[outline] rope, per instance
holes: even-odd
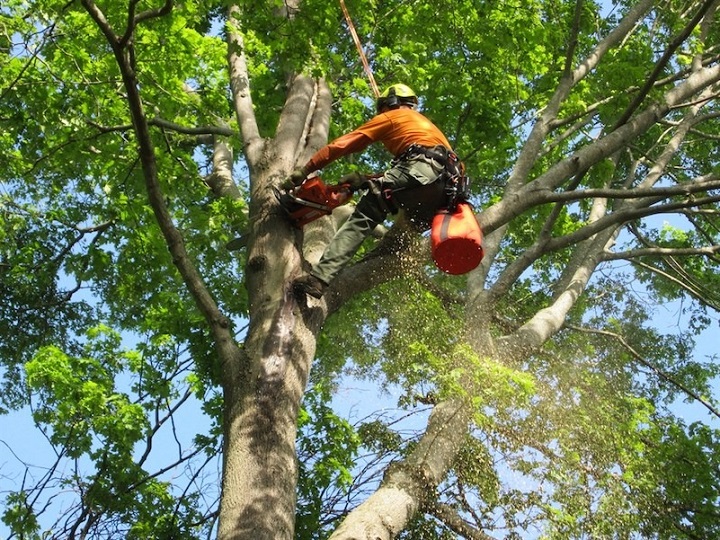
[[[375,97],[378,98],[380,94],[371,70],[367,59],[362,48],[360,41],[346,6],[344,0],[340,0],[341,7],[348,25],[355,44],[358,51],[365,71],[368,78]]]

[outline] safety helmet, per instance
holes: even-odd
[[[393,84],[386,89],[378,98],[376,104],[378,113],[385,108],[394,108],[401,105],[409,105],[416,106],[418,103],[418,98],[411,88],[404,84]]]

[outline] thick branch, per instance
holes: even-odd
[[[576,269],[569,267],[573,274],[569,277],[562,280],[567,283],[563,291],[559,291],[552,304],[540,311],[514,333],[501,339],[499,347],[508,351],[508,354],[519,357],[539,347],[561,328],[567,314],[585,288],[595,268],[604,259],[603,250],[590,250]],[[546,251],[556,250],[592,237],[604,229],[608,234],[594,241],[607,244],[615,233],[617,224],[638,217],[657,213],[658,208],[635,208],[617,212],[603,217],[572,234],[552,240],[546,244]],[[692,201],[684,203],[667,204],[664,208],[669,209],[684,205],[707,204],[720,201],[720,196],[700,201]]]
[[[571,234],[549,240],[542,234],[533,246],[502,274],[492,294],[502,294],[510,281],[514,281],[522,270],[542,252],[558,250],[570,245],[592,240],[586,247],[576,252],[558,284],[552,304],[539,312],[510,337],[503,340],[512,344],[513,353],[519,355],[538,347],[561,328],[562,321],[586,286],[589,278],[616,234],[620,223],[655,213],[718,202],[720,197],[707,197],[697,200],[691,197],[687,200],[654,206],[661,198],[654,196],[637,197],[632,203],[618,204],[616,210],[605,216],[607,192],[625,190],[592,190],[599,193],[605,191],[604,196],[595,197],[596,203],[601,203],[602,212],[596,212],[595,206],[589,224]],[[689,108],[688,114],[677,131],[644,179],[640,193],[657,182],[691,126],[700,107],[696,106]],[[668,188],[674,190],[695,187],[694,183]],[[700,182],[702,188],[718,188],[717,184]],[[655,188],[650,191],[656,194],[663,188]]]
[[[204,179],[213,192],[216,197],[229,197],[235,200],[241,199],[242,195],[233,177],[233,153],[232,148],[224,139],[216,138],[214,142],[213,151],[213,162],[212,173]]]
[[[277,157],[282,159],[287,156],[294,158],[304,149],[305,140],[304,135],[313,131],[310,122],[314,115],[320,85],[313,79],[303,75],[298,75],[292,80],[287,97],[278,123],[277,136],[274,142]],[[294,167],[295,163],[287,163],[287,169]]]
[[[586,236],[576,248],[568,264],[553,288],[553,299],[551,305],[539,312],[508,337],[500,340],[510,345],[509,354],[518,358],[539,347],[552,335],[560,329],[568,313],[584,290],[600,260],[597,254],[602,253],[617,233],[617,227],[603,229],[603,234]],[[589,217],[590,224],[600,221],[607,209],[606,199],[596,198]],[[503,294],[503,279],[505,288],[509,287],[508,278],[503,274],[498,292],[493,289],[493,295]],[[546,250],[550,241],[544,243]],[[516,268],[515,273],[522,269]],[[584,229],[591,228],[587,225]],[[505,348],[501,344],[499,348]]]
[[[236,15],[239,20],[239,7],[232,4],[229,9],[229,27],[227,36],[228,46],[228,59],[231,89],[235,111],[244,144],[244,149],[248,167],[252,170],[259,161],[263,145],[263,141],[260,135],[253,107],[247,63],[244,50],[244,38],[236,26]]]
[[[332,313],[337,310],[349,300],[359,294],[383,283],[417,274],[422,275],[421,268],[427,261],[428,253],[427,242],[418,236],[416,230],[412,229],[404,219],[400,218],[395,223],[382,240],[367,256],[357,263],[345,268],[331,286],[327,300],[328,313]]]
[[[128,106],[139,147],[139,154],[149,200],[157,221],[171,253],[173,260],[196,304],[208,322],[218,345],[227,357],[233,357],[237,347],[229,330],[229,322],[220,311],[185,248],[182,235],[175,226],[165,201],[159,181],[154,149],[149,131],[149,124],[145,115],[139,90],[140,86],[131,65],[130,56],[115,39],[114,34],[101,11],[89,0],[83,0],[83,4],[108,38],[120,70],[127,96]]]
[[[406,460],[390,467],[380,488],[364,502],[349,514],[329,540],[390,540],[406,528],[408,523],[420,509],[428,498],[432,497],[437,486],[442,480],[455,459],[468,426],[470,411],[466,404],[458,401],[449,401],[438,404],[434,409],[428,421],[428,428],[415,449]]]
[[[332,96],[328,84],[323,78],[316,82],[316,97],[312,114],[308,118],[308,122],[305,129],[303,139],[307,142],[298,154],[296,160],[299,164],[303,164],[318,150],[327,143],[331,116]]]

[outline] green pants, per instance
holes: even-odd
[[[391,190],[392,195],[391,202],[405,211],[410,219],[421,229],[428,228],[433,215],[445,203],[444,188],[441,182],[436,182],[444,169],[442,165],[423,156],[417,156],[409,160],[399,162],[386,172],[381,179],[382,191]],[[372,192],[368,191],[360,199],[353,213],[340,228],[326,248],[319,262],[313,267],[312,274],[326,283],[330,282],[352,258],[366,237],[380,224],[386,219],[389,208]]]

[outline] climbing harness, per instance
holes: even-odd
[[[434,161],[445,168],[436,181],[443,184],[446,200],[442,207],[453,211],[459,202],[467,201],[469,194],[469,179],[466,175],[464,165],[459,159],[456,153],[442,146],[426,147],[416,144],[412,144],[392,161],[393,166],[402,161],[408,161],[421,157]]]

